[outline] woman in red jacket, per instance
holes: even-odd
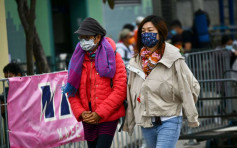
[[[67,92],[69,96],[69,101],[74,115],[78,121],[82,121],[84,129],[85,138],[89,148],[108,148],[111,146],[113,138],[119,118],[125,115],[125,110],[123,106],[123,102],[126,97],[126,83],[127,79],[125,66],[120,55],[115,53],[115,44],[112,39],[104,37],[106,32],[97,21],[92,18],[86,18],[80,25],[79,29],[75,32],[79,35],[80,42],[78,43],[70,61],[69,66],[68,82],[65,88],[65,92]]]

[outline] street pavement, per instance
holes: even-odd
[[[194,144],[187,144],[189,143],[193,143],[193,142],[189,142],[189,140],[179,140],[176,145],[176,148],[205,148],[206,146],[206,141],[203,141],[198,143],[197,144],[194,140]]]

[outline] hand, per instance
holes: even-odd
[[[83,120],[87,118],[88,118],[88,117],[91,113],[91,111],[85,111],[83,112],[82,112],[81,116]]]
[[[91,124],[98,124],[98,123],[101,118],[96,112],[93,112],[88,115],[90,116],[88,116],[84,119],[82,120],[85,122]]]
[[[237,51],[236,49],[234,53],[235,55],[236,57],[237,55]]]

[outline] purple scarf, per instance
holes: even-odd
[[[98,47],[95,58],[95,66],[96,70],[99,74],[102,77],[106,77],[111,79],[113,78],[115,74],[116,68],[115,54],[112,47],[105,37],[104,36],[101,40],[101,44]],[[70,61],[68,71],[68,78],[66,86],[64,88],[64,92],[69,94],[67,95],[69,96],[74,96],[77,91],[80,87],[81,78],[82,70],[82,66],[86,52],[82,49],[79,43],[78,43]]]

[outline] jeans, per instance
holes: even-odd
[[[150,128],[141,128],[142,130],[143,136],[147,144],[147,148],[175,148],[175,146],[179,138],[182,125],[182,116],[178,116],[164,121],[162,121],[162,125],[155,125],[157,124],[153,122],[153,124],[154,126]]]

